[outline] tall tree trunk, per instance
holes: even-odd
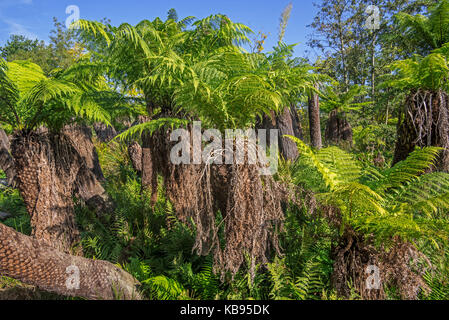
[[[66,254],[58,251],[42,242],[19,233],[12,229],[0,224],[0,275],[11,277],[24,283],[36,286],[43,290],[66,296],[79,297],[90,299],[141,299],[140,295],[136,289],[137,281],[129,274],[106,261],[92,260]]]
[[[322,147],[321,125],[320,120],[320,112],[319,97],[317,93],[312,93],[309,97],[308,110],[309,108],[309,119],[310,135],[312,148],[313,147],[317,149],[321,149]]]
[[[298,153],[297,145],[290,139],[283,136],[286,135],[297,136],[299,125],[297,121],[297,114],[295,117],[296,110],[291,107],[285,107],[283,113],[276,117],[277,127],[279,130],[280,139],[279,144],[280,148],[280,152],[285,160],[289,160],[292,161],[296,160],[299,154]]]
[[[295,105],[292,104],[290,110],[290,111],[292,115],[293,130],[294,136],[300,139],[302,139],[304,138],[303,134],[303,130],[300,116],[298,110],[297,110]]]
[[[36,238],[60,251],[69,252],[73,246],[79,242],[79,233],[75,223],[74,206],[72,198],[76,179],[85,163],[71,143],[70,139],[65,135],[46,132],[18,132],[12,142],[12,152],[15,162],[19,190],[24,200],[27,210],[31,217],[32,235]]]
[[[158,196],[158,175],[157,168],[155,168],[155,162],[154,158],[157,153],[162,151],[155,148],[155,142],[156,136],[144,133],[142,136],[143,143],[142,146],[142,159],[141,163],[142,167],[142,191],[150,189],[151,191],[151,204],[153,205],[157,202]]]
[[[102,182],[105,180],[100,164],[98,154],[92,140],[92,130],[89,126],[82,124],[75,124],[71,125],[64,126],[63,133],[66,134],[71,140],[73,145],[86,164],[88,169],[90,169],[95,175],[98,180]]]
[[[302,138],[302,130],[297,111],[294,105],[289,107],[285,107],[281,115],[276,115],[272,111],[271,119],[265,114],[262,123],[258,124],[257,127],[259,129],[264,129],[268,130],[277,129],[279,130],[279,151],[283,158],[286,160],[294,161],[298,156],[298,152],[296,144],[290,139],[284,137],[284,135],[289,135],[294,136],[298,138]]]
[[[3,170],[6,175],[8,185],[14,187],[16,183],[16,177],[14,160],[10,153],[10,144],[9,139],[4,130],[0,130],[0,169]]]
[[[398,128],[398,137],[393,164],[406,159],[411,152],[417,147],[435,146],[444,148],[440,158],[436,169],[439,170],[449,172],[449,97],[447,93],[441,90],[437,91],[416,90],[411,92],[406,101],[402,121]]]

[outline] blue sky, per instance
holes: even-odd
[[[20,34],[32,38],[38,38],[47,41],[49,33],[52,28],[52,18],[56,17],[64,23],[69,16],[66,12],[66,8],[71,5],[79,6],[81,19],[99,20],[105,17],[109,18],[115,26],[123,22],[134,24],[144,19],[153,19],[158,16],[165,18],[167,11],[171,8],[175,8],[181,18],[189,15],[201,18],[217,13],[227,14],[233,21],[243,23],[249,26],[256,34],[260,31],[269,35],[266,45],[266,49],[271,49],[276,42],[278,32],[279,18],[284,8],[292,1],[293,5],[292,14],[285,38],[286,43],[300,43],[296,50],[296,55],[303,55],[307,49],[306,43],[311,30],[305,27],[311,23],[316,11],[311,0],[219,0],[108,0],[0,0],[0,45],[4,44],[11,34]]]

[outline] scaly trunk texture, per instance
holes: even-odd
[[[142,144],[142,158],[141,162],[142,172],[142,191],[147,190],[151,190],[151,203],[153,206],[157,202],[158,196],[158,174],[154,158],[158,158],[157,153],[165,151],[160,150],[155,146],[157,135],[152,136],[149,134],[144,133],[142,136],[143,143]]]
[[[43,131],[39,133],[35,132],[18,132],[14,137],[11,148],[16,167],[18,188],[24,200],[27,210],[31,217],[32,236],[53,247],[60,251],[69,252],[73,246],[79,242],[79,233],[75,223],[74,208],[72,197],[76,180],[81,170],[85,164],[82,158],[71,144],[71,140],[64,134],[54,134]]]
[[[95,175],[98,180],[102,182],[105,180],[100,164],[97,152],[92,140],[92,130],[90,126],[79,124],[72,125],[68,125],[64,127],[63,132],[65,134],[71,139],[73,145],[86,164],[88,169],[90,169]]]
[[[336,110],[333,110],[330,114],[325,133],[325,138],[328,143],[337,144],[344,143],[348,143],[351,147],[353,143],[353,133],[351,125],[348,122],[344,113],[340,113]]]
[[[16,177],[14,160],[10,153],[10,144],[9,139],[4,130],[0,130],[0,169],[3,170],[7,178],[7,182],[9,186],[15,187],[16,181]]]
[[[308,107],[309,115],[309,119],[310,135],[312,148],[313,147],[317,149],[321,149],[322,147],[321,125],[320,120],[320,112],[319,97],[317,93],[312,93],[309,97]]]
[[[137,281],[129,274],[106,261],[92,260],[76,256],[72,256],[58,251],[37,240],[19,233],[12,229],[0,224],[0,275],[13,278],[27,284],[36,286],[43,290],[66,296],[79,297],[90,299],[104,299],[108,300],[119,299],[142,299],[136,288]]]
[[[449,99],[448,94],[443,91],[435,91],[415,90],[409,95],[406,101],[404,113],[404,117],[398,127],[398,137],[393,164],[405,160],[412,151],[417,147],[435,146],[444,148],[438,163],[436,169],[442,171],[449,172],[449,113],[448,115]]]
[[[280,139],[279,144],[280,148],[280,152],[285,160],[295,161],[299,155],[296,143],[295,143],[290,139],[283,136],[288,135],[294,136],[298,138],[302,138],[302,134],[300,128],[300,123],[298,122],[299,116],[298,118],[297,112],[294,106],[285,108],[283,113],[277,117],[277,127],[279,130]]]

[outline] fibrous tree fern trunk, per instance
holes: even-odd
[[[444,148],[444,149],[437,165],[438,170],[449,172],[449,98],[447,93],[442,90],[436,91],[418,90],[414,90],[407,98],[404,111],[404,115],[398,127],[398,139],[396,145],[394,160],[394,164],[406,159],[410,153],[414,151],[415,147],[435,146]]]
[[[302,129],[299,117],[296,109],[294,105],[289,107],[285,107],[281,114],[277,115],[273,112],[271,113],[271,117],[264,115],[262,123],[256,126],[260,129],[264,129],[268,130],[275,129],[279,130],[279,149],[280,153],[285,160],[296,160],[299,155],[297,149],[296,144],[289,139],[283,136],[288,135],[294,136],[298,138],[302,138]]]
[[[350,146],[352,146],[353,140],[353,131],[351,126],[346,118],[346,116],[344,113],[340,113],[338,110],[334,110],[330,113],[329,117],[325,132],[325,138],[328,143],[336,144],[345,143],[349,143]]]
[[[344,235],[341,239],[340,244],[333,250],[334,270],[332,276],[333,285],[336,289],[338,294],[349,299],[353,293],[357,293],[362,300],[385,300],[387,296],[385,291],[388,286],[397,288],[398,292],[402,299],[407,300],[417,300],[421,292],[429,290],[422,277],[424,270],[418,267],[420,262],[427,259],[424,255],[419,252],[412,244],[403,242],[396,240],[393,246],[387,250],[382,247],[375,247],[371,240],[367,237],[356,234],[353,230],[347,228]]]
[[[112,202],[101,184],[105,179],[101,168],[97,152],[92,140],[92,129],[86,125],[75,124],[64,127],[63,132],[70,140],[72,145],[81,158],[84,164],[78,173],[75,182],[75,195],[85,203],[90,209],[95,211],[98,213],[104,213],[111,210],[113,206]]]
[[[142,148],[140,144],[136,141],[134,141],[128,145],[128,155],[130,159],[132,167],[139,174],[143,173],[142,172]]]
[[[166,145],[161,141],[168,138],[162,135],[167,134],[159,131],[153,135],[146,133],[142,134],[142,139],[143,139],[141,156],[142,156],[141,164],[142,170],[142,190],[151,190],[151,202],[153,206],[156,203],[158,198],[158,172],[161,172],[160,167],[162,164],[157,162],[159,159],[164,158],[165,155],[159,155],[158,153],[167,151],[163,149],[159,149],[157,146],[162,147]],[[170,161],[167,158],[166,161]]]
[[[88,168],[94,173],[96,177],[100,182],[105,180],[100,164],[97,152],[92,140],[92,130],[90,126],[79,124],[74,124],[72,125],[68,125],[64,127],[63,131],[71,140],[73,145],[81,156],[85,162]]]
[[[7,276],[38,287],[43,290],[53,292],[64,296],[83,297],[89,299],[141,299],[140,295],[136,289],[137,281],[129,274],[106,261],[92,260],[66,254],[58,251],[53,247],[33,238],[21,234],[12,229],[0,224],[0,275]]]
[[[424,261],[430,263],[425,255],[421,253],[410,243],[403,242],[397,237],[391,240],[389,249],[383,245],[376,246],[372,237],[357,232],[350,226],[346,225],[337,245],[332,248],[333,272],[331,276],[332,284],[340,297],[353,298],[356,293],[362,300],[383,300],[387,298],[386,291],[387,287],[395,287],[403,300],[418,300],[420,292],[427,291],[428,287],[422,277],[426,270],[419,265]],[[330,224],[337,229],[342,229],[342,219],[340,210],[336,207],[320,205],[321,208]]]
[[[26,206],[27,210],[31,217],[32,233],[33,237],[63,252],[70,252],[71,248],[79,242],[79,233],[75,221],[73,197],[76,179],[86,165],[83,159],[72,145],[71,140],[63,133],[53,133],[44,131],[38,132],[33,131],[27,132],[17,132],[14,137],[11,148],[15,163],[18,187]]]
[[[148,146],[148,151],[152,156],[152,178],[156,179],[159,174],[163,179],[165,190],[179,220],[186,223],[193,221],[196,231],[196,239],[194,247],[199,255],[214,254],[215,270],[224,272],[228,271],[234,274],[246,263],[245,254],[250,256],[252,265],[248,266],[253,270],[256,264],[267,262],[273,249],[277,249],[277,236],[275,230],[281,228],[283,218],[282,203],[289,201],[285,191],[280,188],[270,176],[262,177],[259,172],[259,164],[183,164],[177,165],[173,164],[170,158],[171,151],[176,143],[170,141],[170,129],[161,129],[150,135],[144,135],[144,148]],[[223,226],[224,234],[224,242],[220,243],[219,226]],[[221,214],[222,221],[218,220],[218,210]],[[186,130],[193,132],[190,125]]]
[[[309,97],[308,106],[309,115],[309,119],[310,135],[312,148],[313,147],[317,149],[321,149],[322,147],[321,125],[320,120],[320,112],[319,97],[317,93],[312,93]]]

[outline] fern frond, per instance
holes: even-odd
[[[181,284],[175,280],[164,276],[156,276],[143,281],[144,284],[150,285],[153,294],[157,300],[177,300],[182,299],[185,292],[185,290]]]
[[[377,182],[374,187],[378,192],[381,192],[391,188],[399,188],[404,184],[409,182],[421,175],[433,165],[436,161],[439,154],[442,149],[435,147],[426,147],[424,148],[418,148],[413,152],[409,156],[407,159],[398,163],[393,167],[383,172],[384,177]]]
[[[136,137],[141,136],[144,131],[152,134],[156,131],[164,127],[169,127],[167,128],[175,129],[179,128],[188,124],[188,120],[173,118],[161,118],[154,120],[141,124],[134,126],[114,138],[122,141],[131,139]]]

